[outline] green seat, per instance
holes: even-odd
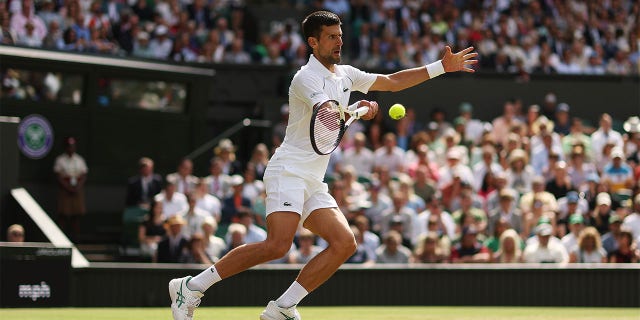
[[[139,248],[138,233],[138,229],[140,224],[144,221],[145,217],[148,213],[148,210],[138,207],[129,207],[124,210],[122,218],[123,227],[122,236],[122,244],[125,249],[130,248]]]

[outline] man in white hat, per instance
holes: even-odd
[[[640,164],[640,117],[634,116],[628,119],[623,125],[624,130],[627,132],[628,138],[625,148],[624,152],[628,159],[635,162],[636,164]]]
[[[633,189],[633,170],[625,161],[624,152],[619,148],[614,148],[611,152],[611,162],[604,167],[602,174],[602,180],[604,184],[608,185],[610,192],[615,193],[623,189]]]
[[[553,233],[553,228],[551,224],[543,223],[538,225],[535,230],[538,241],[532,244],[528,244],[524,251],[523,256],[525,262],[530,263],[568,263],[569,259],[568,253],[562,244],[555,241],[549,241]]]
[[[164,25],[159,25],[155,31],[155,36],[150,42],[149,46],[152,52],[154,52],[154,57],[158,59],[167,59],[173,48],[173,40],[168,37],[168,28]]]

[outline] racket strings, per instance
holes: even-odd
[[[324,107],[317,110],[313,128],[313,139],[315,140],[315,144],[321,153],[328,153],[332,151],[339,141],[341,133],[343,122],[341,119],[339,111],[328,107]]]

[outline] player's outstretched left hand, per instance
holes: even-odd
[[[446,46],[444,55],[442,59],[442,63],[445,71],[448,72],[455,72],[459,71],[468,72],[474,72],[476,71],[468,66],[470,65],[475,64],[479,61],[473,58],[477,57],[479,53],[473,52],[474,47],[469,47],[458,52],[458,53],[453,54],[450,46]]]
[[[377,102],[373,101],[362,100],[359,105],[360,107],[364,106],[368,106],[369,110],[367,114],[364,115],[360,118],[363,120],[369,120],[373,119],[376,115],[378,111],[378,106]]]

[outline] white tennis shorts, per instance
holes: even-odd
[[[293,173],[287,170],[282,166],[275,165],[269,166],[265,173],[263,181],[264,181],[266,190],[266,208],[267,216],[273,212],[282,211],[295,212],[301,215],[302,223],[315,209],[338,207],[335,199],[329,194],[327,184],[319,180]]]

